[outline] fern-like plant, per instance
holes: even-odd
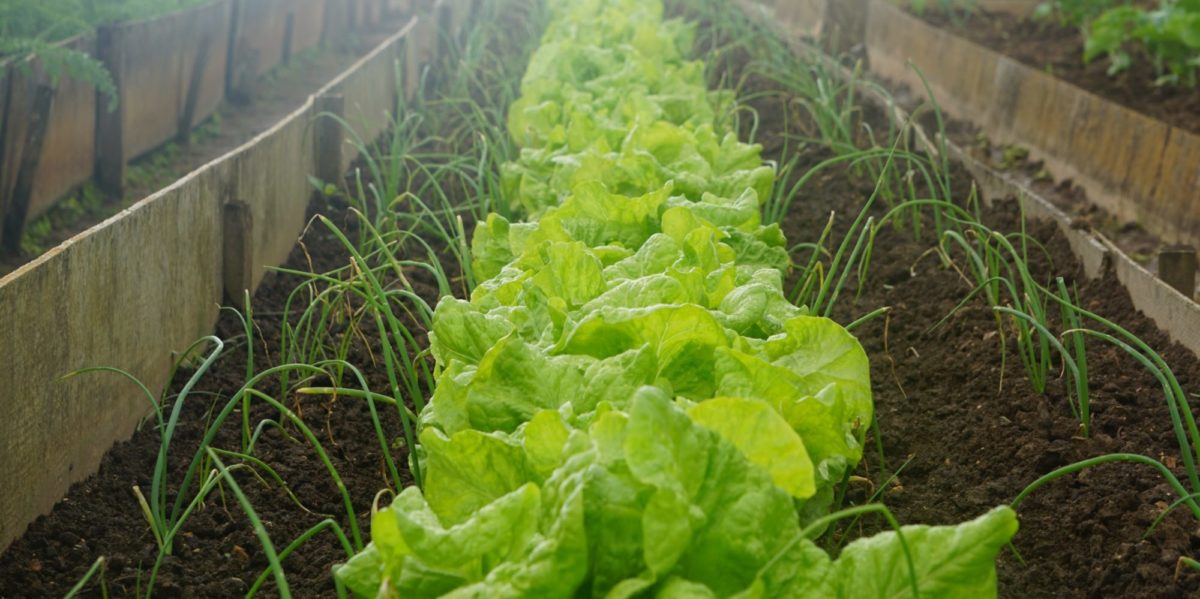
[[[63,77],[85,81],[109,98],[110,109],[116,105],[116,91],[112,77],[102,63],[86,53],[60,44],[73,36],[93,31],[97,25],[148,18],[203,3],[208,0],[0,0],[0,64],[10,60],[17,68],[28,72],[30,64],[26,57],[37,56],[54,83]],[[8,76],[9,70],[0,69],[0,78]]]

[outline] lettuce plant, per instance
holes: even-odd
[[[1104,56],[1110,60],[1109,74],[1113,75],[1131,68],[1136,55],[1143,55],[1150,60],[1160,84],[1180,84],[1195,88],[1200,67],[1200,0],[1160,0],[1158,9],[1127,2],[1116,3],[1111,0],[1053,0],[1040,4],[1033,16],[1040,18],[1056,15],[1060,23],[1081,28],[1085,34],[1084,63]]]
[[[476,228],[472,249],[478,283],[468,300],[444,298],[434,310],[430,349],[438,364],[436,391],[420,415],[419,447],[412,453],[424,480],[372,515],[372,544],[335,572],[339,583],[359,595],[418,597],[893,597],[917,592],[940,597],[995,596],[995,553],[1016,532],[1016,516],[1006,507],[955,527],[907,527],[849,544],[835,560],[811,540],[828,524],[835,488],[861,459],[865,434],[873,417],[867,356],[845,328],[788,301],[782,290],[788,247],[778,225],[762,225],[760,199],[771,195],[775,171],[721,123],[731,96],[706,90],[703,64],[683,59],[693,33],[683,22],[663,19],[661,3],[641,0],[552,0],[550,25],[532,59],[507,123],[521,156],[502,167],[507,198],[523,223],[492,214]]]
[[[1195,87],[1200,66],[1200,2],[1184,1],[1164,1],[1157,10],[1146,10],[1130,5],[1116,7],[1103,13],[1091,23],[1085,44],[1084,61],[1090,61],[1102,55],[1110,59],[1109,73],[1114,74],[1129,68],[1133,61],[1132,52],[1140,50],[1150,58],[1160,83],[1180,84]]]
[[[912,526],[850,543],[835,561],[803,535],[794,513],[792,484],[804,481],[802,444],[793,442],[770,408],[753,399],[721,398],[685,407],[660,390],[648,386],[635,393],[624,411],[605,404],[583,418],[545,410],[513,434],[463,431],[448,437],[431,428],[422,436],[431,462],[425,491],[407,488],[389,508],[377,511],[372,518],[373,542],[337,573],[355,594],[409,597],[633,597],[903,597],[910,587],[899,539],[908,541],[920,591],[930,597],[995,596],[994,554],[1016,530],[1015,515],[1006,507],[956,527]],[[756,465],[756,457],[775,465]]]

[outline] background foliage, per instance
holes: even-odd
[[[141,19],[171,12],[202,3],[207,0],[0,0],[0,61],[36,55],[42,59],[44,66],[53,79],[65,76],[87,81],[113,98],[114,90],[110,75],[98,61],[85,53],[55,45],[76,35],[93,31],[95,27],[101,24]],[[7,76],[7,72],[0,70],[0,79]],[[27,69],[27,63],[21,60],[18,64]]]

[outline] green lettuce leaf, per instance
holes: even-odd
[[[717,433],[737,447],[749,461],[767,471],[777,486],[798,498],[808,498],[815,493],[814,467],[800,438],[785,420],[765,402],[749,399],[725,397],[712,399],[693,405],[687,413],[695,422]]]
[[[972,521],[954,526],[903,526],[901,530],[912,554],[919,592],[924,597],[936,597],[950,599],[996,598],[995,557],[1016,532],[1018,525],[1015,513],[1009,507],[1001,506]],[[885,532],[868,538],[856,540],[844,548],[835,565],[838,584],[838,597],[848,599],[876,599],[910,597],[910,576],[898,536],[893,532]]]

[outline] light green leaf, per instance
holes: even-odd
[[[427,429],[420,434],[420,441],[426,452],[425,477],[425,497],[430,507],[444,525],[453,526],[468,520],[474,512],[536,478],[527,464],[524,449],[500,435],[490,435],[471,430],[459,432],[449,437],[434,429]]]
[[[536,247],[523,258],[521,262],[533,271],[533,281],[547,296],[561,298],[568,309],[576,308],[605,292],[607,288],[602,274],[602,263],[582,242],[547,242]]]
[[[815,395],[830,385],[838,387],[842,395],[841,399],[858,421],[860,427],[870,426],[874,406],[871,397],[868,359],[859,342],[841,326],[826,318],[799,316],[784,323],[785,333],[771,337],[761,347],[764,357],[773,364],[787,369],[797,377],[802,395]]]
[[[555,409],[568,400],[583,386],[583,371],[573,359],[547,356],[543,350],[515,337],[506,337],[495,344],[481,359],[472,379],[466,386],[466,407],[470,424],[475,430],[511,432],[543,409]]]
[[[918,589],[922,596],[950,599],[984,599],[996,597],[995,559],[998,552],[1016,533],[1018,525],[1015,513],[1006,506],[1001,506],[972,521],[954,526],[905,526],[901,529],[911,551],[918,580]],[[895,532],[885,532],[872,537],[855,541],[845,547],[835,564],[839,597],[846,599],[898,599],[911,597],[909,574],[898,537]]]
[[[454,358],[468,364],[476,364],[491,347],[502,338],[512,332],[513,326],[501,318],[483,313],[467,302],[448,296],[440,300],[435,310],[433,321],[433,330],[429,334],[431,351],[441,364],[445,364]]]
[[[564,458],[563,451],[571,432],[557,411],[546,410],[535,415],[522,430],[523,444],[530,466],[542,477],[548,477],[562,462]]]
[[[724,397],[701,402],[688,409],[688,414],[695,422],[717,433],[737,447],[750,462],[766,470],[778,486],[797,498],[809,498],[815,493],[814,467],[800,438],[786,421],[768,404],[760,400]]]
[[[606,358],[648,344],[655,352],[660,370],[658,375],[669,381],[677,394],[692,397],[711,396],[713,385],[713,353],[716,347],[728,347],[729,341],[725,330],[707,310],[695,305],[663,305],[637,309],[603,308],[586,317],[581,323],[568,333],[558,349],[560,353],[591,355],[598,358]]]

